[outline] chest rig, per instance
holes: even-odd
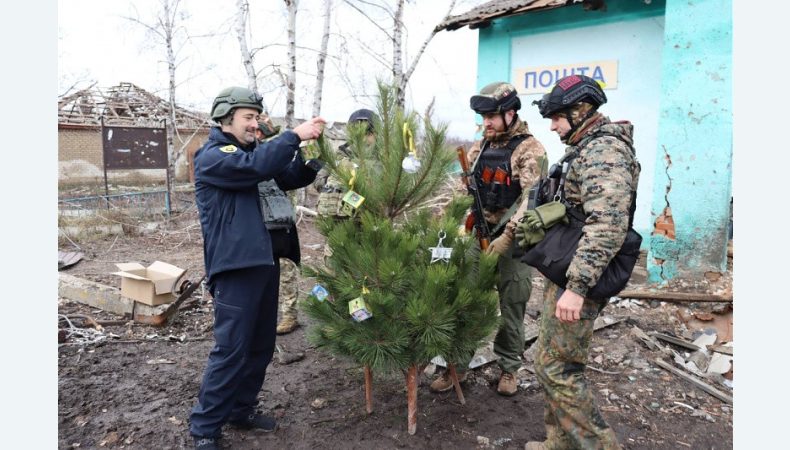
[[[483,147],[477,159],[473,172],[473,177],[479,190],[484,209],[490,212],[496,212],[510,207],[521,195],[522,189],[518,180],[513,180],[511,157],[514,150],[526,139],[531,136],[527,134],[514,137],[505,146],[497,148],[491,148],[488,141],[484,142]]]

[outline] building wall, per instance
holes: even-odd
[[[550,122],[542,118],[532,103],[553,87],[557,78],[581,68],[581,72],[592,77],[594,68],[584,69],[588,62],[615,61],[617,71],[605,90],[608,101],[600,110],[612,120],[630,120],[634,125],[635,148],[643,170],[640,178],[634,227],[645,236],[652,231],[651,207],[660,89],[661,53],[663,45],[663,2],[657,1],[647,5],[642,2],[622,2],[608,1],[606,12],[584,11],[581,5],[560,8],[497,20],[492,26],[481,30],[478,60],[478,88],[496,80],[506,80],[512,83],[520,93],[533,91],[533,94],[521,94],[522,108],[518,115],[528,122],[530,130],[546,147],[550,161],[556,161],[564,154],[565,147],[554,132],[549,131]],[[523,68],[567,66],[554,76],[541,78],[542,83],[525,83]],[[539,92],[529,88],[537,84]]]
[[[59,126],[58,135],[58,151],[59,181],[63,183],[103,183],[104,178],[103,165],[101,132],[99,127]],[[111,171],[107,173],[110,180],[164,181],[164,170],[149,170]],[[196,133],[192,130],[179,130],[181,139],[176,138],[175,146],[179,147],[187,141],[186,154],[191,154],[204,143],[208,136],[208,130],[200,130]],[[188,162],[186,155],[178,163],[176,167],[176,180],[181,181],[189,181]]]
[[[697,0],[693,2],[673,0],[667,0],[665,40],[663,50],[663,61],[658,149],[654,176],[655,180],[651,213],[655,221],[655,230],[651,238],[648,259],[649,281],[663,282],[682,273],[725,272],[727,262],[726,256],[732,176],[732,6],[729,0]]]
[[[642,167],[634,227],[644,236],[643,247],[649,249],[648,268],[651,282],[660,282],[673,278],[681,271],[690,276],[707,271],[726,270],[726,248],[731,190],[732,133],[731,82],[731,2],[723,0],[700,0],[692,2],[673,0],[634,1],[630,0],[607,0],[607,11],[584,11],[581,4],[494,20],[490,26],[479,30],[478,61],[478,89],[492,81],[509,80],[523,93],[524,81],[518,68],[555,66],[603,60],[617,62],[617,87],[605,89],[609,102],[600,109],[613,120],[628,119],[634,124],[635,147]],[[565,148],[530,103],[542,94],[521,95],[522,109],[520,116],[528,121],[531,130],[546,147],[552,160],[557,160]]]

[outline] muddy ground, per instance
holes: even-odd
[[[302,326],[293,333],[278,337],[276,354],[259,397],[261,410],[276,415],[281,429],[268,435],[225,428],[224,448],[286,448],[290,449],[339,448],[429,448],[464,449],[483,448],[522,449],[527,441],[544,439],[543,394],[531,370],[533,347],[528,348],[519,375],[519,394],[508,398],[496,394],[499,371],[495,362],[474,369],[463,386],[466,404],[461,405],[454,393],[434,394],[427,389],[436,366],[429,365],[421,376],[418,398],[418,430],[414,436],[407,433],[405,384],[403,374],[374,374],[373,414],[365,413],[363,369],[352,362],[320,352],[307,343],[304,330],[312,325],[302,314]],[[212,339],[212,308],[210,295],[198,290],[169,325],[161,328],[126,322],[124,318],[59,297],[58,314],[87,314],[99,320],[119,320],[122,324],[105,326],[96,343],[83,343],[75,334],[59,345],[58,376],[59,448],[108,448],[171,449],[190,448],[193,443],[188,433],[188,415],[195,401]],[[714,322],[711,318],[731,324],[732,312],[729,305],[701,303],[671,303],[622,299],[606,307],[605,314],[629,319],[594,332],[587,375],[598,405],[626,449],[724,449],[733,447],[732,407],[653,363],[662,356],[633,337],[633,327],[691,338]],[[155,226],[115,217],[125,234],[59,240],[60,251],[83,251],[84,259],[63,272],[118,287],[120,278],[111,274],[117,262],[138,261],[146,265],[158,259],[186,268],[191,279],[202,276],[202,240],[194,206]],[[323,239],[308,216],[299,223],[305,265],[319,263],[323,250]],[[717,289],[728,280],[716,279],[684,286],[698,292]],[[539,311],[540,282],[538,276],[528,312]],[[637,287],[644,279],[643,267],[637,270],[631,284]],[[301,293],[313,287],[309,279],[300,280]],[[534,317],[525,316],[528,331],[536,328]],[[705,381],[730,395],[732,391],[720,383]],[[64,320],[58,324],[67,333]],[[681,347],[669,346],[682,354]]]

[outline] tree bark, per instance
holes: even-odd
[[[237,0],[237,11],[236,20],[234,28],[239,43],[243,66],[247,75],[248,82],[247,83],[249,89],[262,98],[257,85],[257,75],[253,63],[253,59],[247,44],[246,34],[248,25],[249,15],[249,3],[245,0]],[[262,105],[264,112],[268,114],[268,108],[262,99]]]
[[[324,22],[321,49],[318,55],[317,63],[316,86],[312,113],[313,117],[319,116],[321,108],[324,76],[330,30],[330,23],[332,0],[325,0]]]
[[[454,388],[460,403],[465,406],[465,398],[462,391],[458,378],[456,369],[454,364],[448,364],[448,368],[450,373],[450,376],[453,383]]]
[[[408,370],[406,377],[407,389],[408,417],[408,433],[413,436],[416,432],[417,426],[417,369],[416,365],[412,365]]]
[[[298,0],[284,0],[287,8],[288,18],[288,27],[287,31],[288,37],[288,56],[287,54],[288,68],[286,82],[287,93],[286,94],[286,112],[285,119],[288,128],[294,128],[295,92],[296,70],[296,17],[298,6]]]
[[[366,411],[369,415],[373,412],[372,403],[372,372],[369,366],[366,365],[364,368],[365,388]]]
[[[392,64],[393,82],[396,88],[396,105],[403,109],[405,103],[405,86],[402,59],[402,33],[403,23],[402,19],[403,15],[404,0],[398,0],[393,21],[393,35],[392,39],[393,45],[393,60]]]

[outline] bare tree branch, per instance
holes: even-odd
[[[361,14],[369,21],[386,35],[388,39],[392,40],[393,38],[388,31],[379,25],[377,21],[371,18],[368,14],[352,3],[348,0],[343,1]]]

